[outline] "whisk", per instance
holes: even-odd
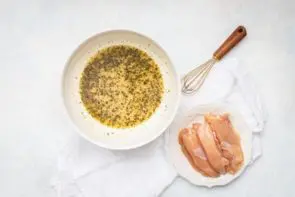
[[[191,71],[183,77],[182,82],[183,86],[182,87],[182,92],[185,94],[193,94],[197,92],[201,87],[205,81],[210,71],[215,63],[220,60],[237,44],[244,38],[247,34],[245,27],[241,26],[238,26],[232,33],[223,43],[213,54],[213,57],[203,64]]]

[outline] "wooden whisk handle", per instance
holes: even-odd
[[[223,43],[214,53],[213,56],[215,59],[220,60],[237,44],[247,35],[246,28],[243,26],[238,26],[233,32]]]

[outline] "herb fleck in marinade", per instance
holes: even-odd
[[[118,128],[126,128],[135,126],[150,118],[160,104],[163,94],[163,80],[158,65],[145,52],[133,47],[125,45],[116,45],[100,50],[95,56],[91,58],[84,70],[80,82],[80,87],[81,99],[88,112],[96,119],[108,126]]]

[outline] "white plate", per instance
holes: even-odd
[[[205,105],[199,106],[189,111],[186,115],[178,114],[175,119],[170,128],[168,135],[167,153],[170,160],[173,164],[180,176],[186,179],[193,184],[200,186],[205,186],[210,187],[215,186],[219,186],[227,184],[235,179],[240,176],[245,169],[249,162],[251,158],[252,138],[252,132],[244,121],[242,116],[236,110],[231,107],[227,105],[221,104],[215,104],[211,105]],[[216,113],[230,113],[230,119],[233,125],[237,132],[239,132],[241,139],[241,145],[244,155],[244,163],[240,170],[234,175],[228,174],[222,175],[216,178],[206,177],[195,171],[181,151],[181,148],[178,142],[178,134],[180,129],[186,127],[190,127],[192,123],[199,122],[203,122],[204,118],[203,116],[209,112]]]
[[[115,30],[98,34],[90,38],[80,45],[74,52],[69,59],[64,70],[62,85],[62,95],[66,109],[71,119],[75,125],[79,134],[80,134],[88,140],[102,147],[110,149],[129,149],[138,147],[148,143],[162,134],[172,121],[176,113],[179,104],[180,96],[180,81],[176,72],[169,58],[163,49],[152,40],[144,36],[134,32],[123,30]],[[124,44],[134,46],[144,51],[153,58],[155,62],[159,65],[161,73],[163,77],[165,92],[161,103],[159,107],[149,120],[133,128],[127,129],[115,129],[103,125],[91,117],[82,104],[79,92],[79,87],[80,77],[90,57],[92,57],[99,50],[106,47],[120,44]]]

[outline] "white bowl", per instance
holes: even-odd
[[[77,48],[71,56],[66,64],[63,75],[62,88],[62,94],[65,107],[72,121],[75,125],[79,134],[93,143],[102,147],[110,149],[130,149],[138,147],[148,143],[152,141],[162,134],[171,123],[178,109],[180,98],[180,80],[169,58],[163,49],[152,40],[140,34],[131,31],[123,30],[114,30],[98,34],[88,39]],[[159,65],[161,73],[163,77],[164,87],[164,93],[161,104],[150,118],[141,124],[133,128],[123,129],[117,129],[105,126],[98,121],[92,118],[90,114],[85,109],[81,100],[79,90],[80,77],[89,59],[99,50],[106,47],[120,44],[124,44],[136,47],[146,52]]]
[[[244,171],[251,160],[252,138],[252,132],[244,120],[241,114],[231,106],[219,103],[217,104],[201,105],[192,109],[186,114],[181,114],[177,115],[176,119],[173,123],[170,130],[167,134],[168,136],[167,153],[170,161],[174,166],[179,175],[186,179],[194,185],[210,187],[226,185],[241,175]],[[204,115],[211,112],[214,113],[228,113],[231,115],[229,117],[233,126],[239,134],[241,139],[241,145],[244,155],[244,163],[240,170],[234,175],[228,174],[222,175],[216,178],[208,177],[203,176],[192,167],[182,152],[180,146],[178,142],[178,136],[180,128],[190,127],[193,123],[198,122],[203,123],[204,119]]]

